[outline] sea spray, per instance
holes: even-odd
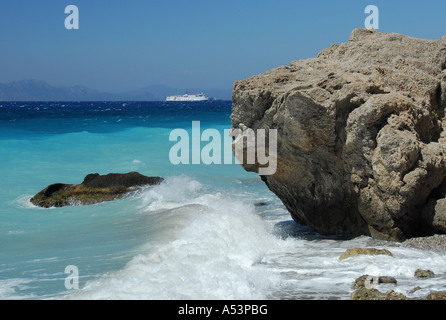
[[[234,200],[228,194],[203,192],[203,188],[195,180],[185,177],[173,177],[157,187],[148,190],[139,197],[143,204],[140,208],[140,214],[152,215],[155,226],[151,230],[152,238],[139,249],[140,253],[136,256],[121,270],[106,275],[99,280],[88,283],[85,287],[67,298],[97,299],[266,299],[272,287],[279,285],[279,277],[262,264],[263,256],[274,249],[277,239],[272,234],[267,224],[256,215],[253,204]]]

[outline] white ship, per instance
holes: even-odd
[[[198,94],[191,95],[187,94],[182,95],[170,96],[166,97],[166,101],[208,101],[209,99],[202,93]]]

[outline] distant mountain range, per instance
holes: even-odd
[[[165,100],[166,96],[183,94],[187,93],[192,94],[203,92],[207,97],[222,100],[231,100],[232,93],[232,89],[210,89],[206,90],[198,89],[180,89],[162,85],[152,85],[135,90],[116,94],[103,92],[82,86],[73,86],[69,87],[53,86],[43,81],[37,80],[25,80],[1,84],[0,82],[0,101],[160,101]]]

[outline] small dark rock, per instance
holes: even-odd
[[[414,288],[409,291],[408,290],[408,294],[412,294],[419,290],[421,290],[421,288],[422,287],[418,286]]]
[[[382,284],[380,283],[394,284],[396,285],[397,284],[397,280],[393,277],[389,276],[380,276],[378,279],[378,283]]]
[[[397,280],[393,277],[387,276],[371,276],[366,274],[356,279],[352,287],[354,289],[364,288],[368,286],[371,287],[371,286],[375,287],[379,284],[387,284],[385,283],[397,284]]]
[[[264,206],[268,205],[268,202],[258,202],[253,205],[255,206]]]
[[[419,279],[424,279],[433,278],[435,275],[435,273],[430,270],[427,270],[417,269],[414,274],[415,277]]]
[[[76,185],[59,183],[53,184],[44,189],[38,193],[30,200],[34,205],[46,208],[53,207],[60,207],[74,205],[89,205],[107,201],[111,201],[120,198],[137,187],[148,185],[156,185],[162,182],[164,178],[158,177],[148,177],[135,172],[131,172],[126,174],[119,174],[113,173],[102,176],[96,173],[87,175],[82,184]]]

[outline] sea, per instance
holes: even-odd
[[[171,150],[180,141],[171,139],[171,133],[178,128],[190,134],[193,121],[199,121],[201,133],[208,128],[221,134],[221,157],[225,148],[224,130],[231,129],[231,101],[187,102],[0,102],[0,300],[349,300],[355,279],[364,274],[395,277],[397,284],[379,284],[379,291],[394,290],[415,299],[422,298],[431,292],[446,290],[446,254],[404,247],[400,244],[361,237],[350,238],[320,235],[306,226],[294,222],[281,202],[254,173],[244,171],[238,163],[172,163]],[[32,196],[52,183],[80,184],[88,173],[126,173],[135,171],[148,176],[159,176],[165,179],[160,185],[144,187],[119,200],[86,206],[70,206],[59,208],[39,208],[29,202]],[[340,255],[348,249],[357,247],[387,248],[394,256],[359,256],[339,261]],[[423,280],[415,279],[414,272],[418,269],[428,269],[436,273],[434,278]],[[209,142],[202,138],[194,147],[190,140],[190,157],[195,147],[202,151]]]

